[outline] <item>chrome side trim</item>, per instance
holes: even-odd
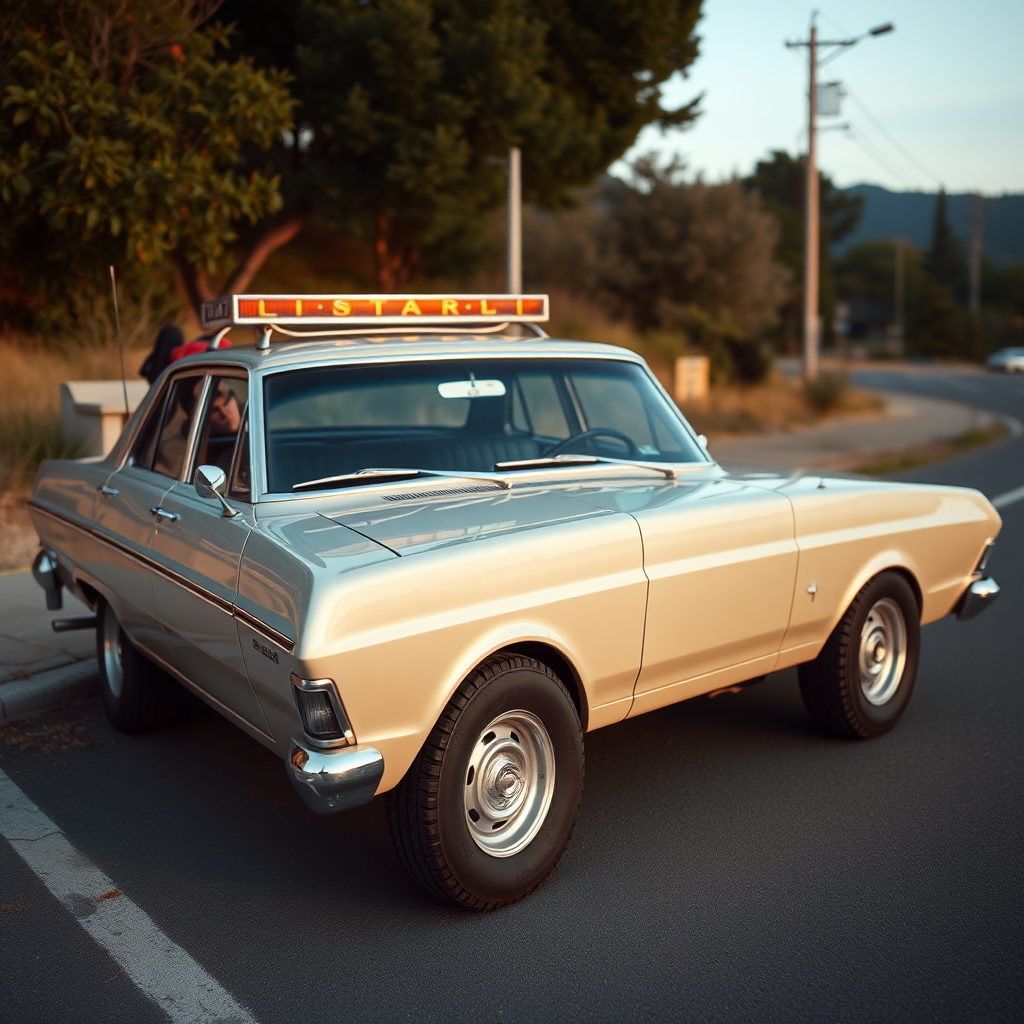
[[[256,617],[245,611],[237,605],[232,605],[232,612],[236,620],[251,628],[276,644],[290,654],[294,651],[295,641],[275,629]]]
[[[89,527],[30,501],[30,506],[39,512],[67,525],[79,530],[192,593],[216,608],[232,616],[284,649],[289,655],[294,651],[295,642],[282,633],[241,609],[233,603],[222,598],[147,556],[114,539],[103,534],[93,527]]]
[[[311,750],[293,739],[286,766],[293,784],[306,804],[317,814],[331,814],[368,803],[374,795],[384,773],[384,759],[375,747],[351,748],[334,751]]]
[[[999,596],[1000,588],[994,579],[986,577],[971,583],[958,603],[956,609],[957,618],[962,621],[975,617],[992,605]]]

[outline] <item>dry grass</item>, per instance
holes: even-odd
[[[62,440],[60,427],[60,382],[74,380],[119,379],[121,370],[116,346],[71,348],[66,346],[45,347],[24,338],[9,337],[0,339],[0,492],[28,487],[40,462],[48,457],[73,457],[78,453]],[[138,370],[148,350],[138,349],[125,352],[126,371],[130,378],[138,378]]]
[[[884,408],[885,402],[875,394],[846,387],[825,410],[807,392],[801,380],[773,372],[765,382],[756,386],[723,385],[712,389],[706,406],[688,405],[682,410],[697,431],[711,436],[788,430],[821,422],[824,417],[837,415],[848,416],[878,415]]]

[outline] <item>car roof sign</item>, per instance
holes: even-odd
[[[287,295],[230,295],[202,304],[202,324],[204,328],[234,326],[311,325],[354,326],[387,325],[451,325],[488,322],[519,323],[546,322],[549,318],[548,295],[442,294],[367,295],[351,294]]]

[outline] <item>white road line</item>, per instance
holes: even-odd
[[[255,1018],[179,946],[161,932],[157,925],[105,875],[67,841],[56,824],[34,805],[3,771],[0,769],[0,834],[79,923],[112,957],[143,994],[164,1011],[175,1024],[256,1024]]]
[[[1024,486],[1022,486],[997,496],[991,500],[992,505],[998,509],[1011,505],[1024,499]]]

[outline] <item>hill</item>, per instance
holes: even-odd
[[[926,247],[930,240],[937,193],[893,192],[878,186],[864,184],[854,186],[843,191],[864,196],[864,214],[857,230],[836,248],[840,254],[851,245],[871,239],[903,237],[916,247]],[[1000,196],[985,197],[983,204],[983,247],[985,255],[996,264],[1002,266],[1024,260],[1024,194],[1005,194]],[[947,196],[949,221],[966,246],[970,238],[973,213],[973,196],[969,194],[952,194]]]

